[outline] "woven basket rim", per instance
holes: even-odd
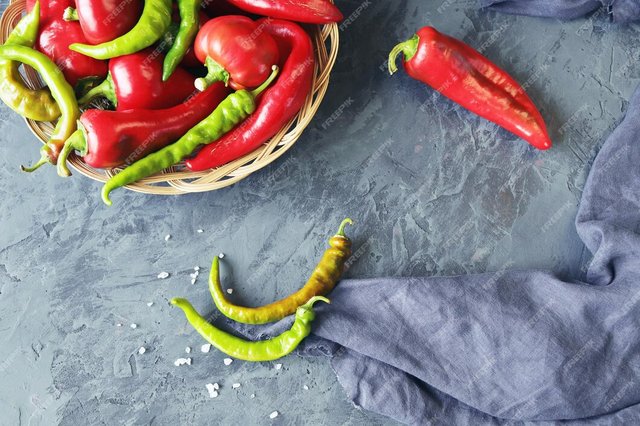
[[[217,190],[236,183],[273,162],[283,155],[294,145],[313,118],[323,99],[328,87],[331,71],[336,61],[339,44],[339,32],[338,25],[334,23],[316,27],[311,36],[314,44],[316,60],[312,89],[299,113],[272,138],[250,154],[218,168],[199,172],[191,172],[181,164],[167,169],[160,173],[126,186],[130,190],[147,194],[164,195],[176,195]],[[11,0],[0,18],[0,43],[3,43],[26,9],[26,0]],[[99,182],[104,182],[116,173],[119,169],[109,170],[91,168],[80,157],[73,154],[69,158],[69,163],[74,170],[83,175]],[[41,122],[25,119],[27,126],[41,142],[45,143],[54,128],[51,122]],[[27,67],[24,71],[25,81],[30,88],[37,88],[42,85],[35,70]]]

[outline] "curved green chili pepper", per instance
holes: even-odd
[[[153,44],[162,37],[171,23],[171,17],[172,11],[171,0],[145,0],[144,8],[141,16],[137,24],[127,33],[111,41],[95,45],[91,45],[78,43],[74,43],[69,46],[70,49],[96,59],[108,59],[137,52]]]
[[[256,107],[255,99],[275,78],[278,72],[278,67],[273,65],[273,71],[270,77],[259,87],[252,91],[240,90],[233,93],[223,100],[211,114],[192,128],[176,142],[137,161],[109,179],[102,188],[102,198],[105,204],[112,205],[109,194],[113,190],[152,175],[176,164],[189,155],[202,144],[211,143],[233,128],[253,113]]]
[[[298,346],[300,342],[310,334],[311,328],[311,322],[316,318],[313,309],[313,304],[318,301],[330,303],[327,298],[320,296],[315,296],[296,310],[295,320],[291,328],[278,336],[268,340],[260,341],[246,341],[219,329],[208,323],[206,319],[201,316],[185,298],[172,298],[171,303],[183,310],[188,321],[201,336],[220,351],[234,358],[253,362],[276,360],[289,354]]]
[[[199,22],[198,11],[200,7],[200,0],[178,0],[179,13],[181,18],[179,29],[175,37],[172,45],[165,57],[163,65],[163,81],[167,80],[182,60],[187,51],[195,38],[199,27]]]
[[[9,60],[0,60],[0,99],[9,107],[23,117],[38,121],[53,121],[61,115],[60,110],[48,88],[34,90],[27,87],[19,71],[19,63]],[[4,45],[18,45],[32,48],[37,38],[40,19],[40,5],[38,0],[34,5],[32,11],[23,17],[12,31],[6,40]]]
[[[0,59],[6,59],[21,62],[34,68],[47,85],[60,109],[61,115],[48,142],[41,148],[41,158],[34,166],[27,168],[23,166],[22,170],[31,172],[47,162],[55,164],[66,139],[76,130],[76,122],[79,117],[80,113],[73,89],[65,79],[63,74],[53,61],[43,54],[29,47],[13,45],[2,45],[0,49]]]
[[[278,301],[259,307],[248,307],[236,305],[227,300],[221,285],[219,275],[219,258],[215,256],[211,268],[209,282],[209,289],[212,297],[219,311],[227,317],[235,321],[248,324],[262,324],[277,321],[294,313],[299,306],[313,296],[320,295],[325,295],[332,291],[345,268],[345,264],[351,253],[351,241],[344,233],[345,225],[354,223],[347,217],[341,224],[337,233],[329,241],[329,247],[325,252],[304,286],[297,291]]]

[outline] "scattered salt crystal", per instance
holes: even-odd
[[[191,284],[194,285],[196,281],[195,277],[194,279],[191,280]]]
[[[233,361],[231,358],[225,358],[223,361],[226,366],[230,365]]]
[[[199,271],[200,269],[200,267],[199,266],[195,266],[194,269],[195,271]]]
[[[234,383],[233,385],[232,383],[232,388],[235,389],[239,388],[241,386],[240,383]]]
[[[224,253],[221,253],[217,256],[221,259],[223,259],[225,257]]]
[[[164,271],[160,273],[159,273],[157,277],[157,278],[161,279],[165,279],[168,278],[170,274],[168,272],[164,272]]]
[[[116,326],[118,327],[122,327],[122,324],[121,323],[117,323]]]
[[[306,385],[304,385],[303,388],[305,390],[309,390],[309,387]]]
[[[153,306],[154,302],[148,302],[147,305],[149,307]]]
[[[205,385],[205,386],[209,394],[210,399],[211,398],[216,398],[218,395],[217,388],[217,384],[218,383],[214,384],[209,383]]]
[[[167,234],[164,239],[166,241],[168,241],[171,237],[171,235],[169,234]]]
[[[251,398],[253,398],[251,399],[255,398],[255,394],[251,394],[250,397]]]
[[[130,323],[130,328],[135,329],[137,328],[137,324],[133,323],[131,325]]]
[[[144,354],[146,351],[145,347],[140,347],[138,351],[139,354]]]
[[[230,288],[226,290],[228,294],[232,294],[233,293],[233,289],[231,288]]]
[[[213,387],[215,390],[219,390],[220,388],[218,383],[214,383],[213,386]]]
[[[273,412],[269,415],[270,419],[274,419],[279,415],[278,411],[275,411]]]
[[[275,363],[275,368],[276,370],[280,370],[282,368],[282,364],[280,363],[276,364]]]
[[[204,232],[203,229],[199,229],[198,228],[197,233],[203,233]]]
[[[206,353],[210,352],[211,344],[203,344],[201,347],[201,352]]]
[[[187,365],[191,365],[192,358],[178,358],[174,363],[175,366]]]
[[[196,279],[197,278],[199,274],[196,271],[195,273],[191,273],[190,276],[192,279]]]
[[[185,350],[185,351],[188,355],[191,351],[191,348],[190,347],[186,347]]]

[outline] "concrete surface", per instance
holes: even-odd
[[[222,353],[200,353],[201,338],[187,326],[180,311],[167,305],[170,296],[187,296],[202,312],[215,313],[205,281],[211,256],[224,251],[223,279],[235,289],[233,300],[257,305],[288,294],[303,282],[340,220],[348,214],[357,221],[353,233],[358,257],[346,276],[355,277],[438,275],[489,271],[504,268],[547,268],[577,276],[588,257],[574,230],[573,221],[586,173],[600,143],[622,116],[628,98],[640,80],[640,27],[612,28],[601,14],[571,23],[478,12],[473,0],[338,1],[349,20],[341,32],[341,51],[327,96],[314,121],[294,148],[278,162],[230,188],[210,193],[173,197],[146,196],[122,190],[113,193],[114,207],[106,208],[99,199],[100,185],[80,176],[59,179],[51,167],[30,175],[18,172],[18,166],[36,158],[38,143],[17,116],[3,106],[0,114],[0,424],[160,424],[394,424],[388,419],[353,408],[338,384],[327,359],[285,358],[279,371],[272,363],[251,364],[238,361],[225,367]],[[390,78],[385,71],[385,56],[392,46],[428,23],[479,48],[523,82],[548,121],[556,146],[549,152],[536,152],[522,141],[459,108],[402,73]],[[220,383],[220,397],[210,400],[204,384]],[[174,359],[191,355],[193,365],[175,367]],[[191,286],[189,275],[197,264],[202,269],[196,284]],[[172,274],[166,280],[156,278],[162,270]],[[280,414],[273,422],[268,415],[276,409]]]

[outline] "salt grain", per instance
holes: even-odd
[[[168,272],[164,272],[164,271],[160,273],[159,273],[157,277],[157,278],[161,279],[165,279],[168,278],[170,274]]]
[[[233,385],[232,383],[232,388],[235,389],[239,388],[241,386],[240,383],[234,383]]]
[[[121,323],[117,323],[116,326],[118,327],[122,327],[122,324]]]
[[[309,390],[309,387],[306,385],[304,385],[303,388],[305,390]]]
[[[282,364],[280,363],[276,364],[275,363],[275,368],[276,370],[280,370],[282,368]]]
[[[153,306],[154,302],[148,302],[147,305],[149,307]]]
[[[210,352],[211,344],[203,344],[201,347],[201,352],[206,353]]]
[[[224,253],[221,253],[217,256],[221,259],[223,259],[225,257]]]
[[[279,415],[278,411],[275,411],[273,412],[269,415],[270,419],[274,419]]]
[[[171,237],[171,235],[169,234],[167,234],[164,239],[166,241],[168,241]]]
[[[144,354],[146,351],[147,350],[143,347],[140,347],[138,351],[139,354]]]
[[[191,284],[194,285],[196,281],[195,277],[194,279],[191,279]]]
[[[191,351],[191,348],[190,347],[186,347],[185,350],[185,351],[188,355]]]
[[[233,361],[231,358],[225,358],[223,361],[226,366],[230,365]]]
[[[230,288],[226,290],[228,294],[232,294],[233,293],[233,289],[231,288]]]
[[[251,394],[250,397],[251,398],[253,398],[251,399],[255,398],[255,394]]]
[[[216,398],[218,395],[217,388],[217,384],[218,383],[214,384],[208,383],[210,384],[206,384],[205,386],[209,394],[210,399],[211,398]]]
[[[194,269],[195,271],[199,271],[200,269],[200,267],[199,266],[195,266]]]
[[[191,365],[192,358],[178,358],[174,363],[175,366],[187,365]]]
[[[203,233],[204,232],[203,229],[199,229],[198,228],[197,233]]]
[[[135,329],[137,328],[137,324],[133,323],[131,325],[130,323],[130,328]]]

